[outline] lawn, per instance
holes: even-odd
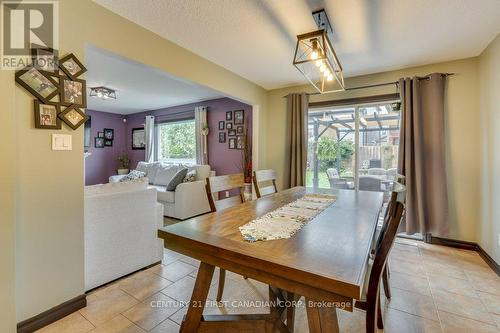
[[[319,180],[319,187],[322,188],[330,188],[330,185],[327,176],[326,172],[319,172],[318,176]],[[311,186],[312,188],[313,182],[313,172],[311,169],[310,171],[306,171],[306,186]]]

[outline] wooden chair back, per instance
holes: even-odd
[[[277,172],[271,169],[266,170],[258,170],[253,172],[253,182],[257,198],[268,195],[278,192],[276,184]]]
[[[245,187],[243,174],[239,173],[241,174],[236,174],[220,176],[208,177],[206,180],[206,191],[210,206],[212,212],[219,211],[223,209],[238,205],[245,201],[244,196],[244,187]],[[219,200],[215,200],[215,197],[217,197],[219,192],[229,191],[235,189],[239,189],[239,195],[234,196],[226,198]]]
[[[376,318],[376,314],[378,310],[379,303],[378,299],[379,295],[379,286],[382,274],[383,273],[401,221],[403,216],[406,193],[406,187],[400,183],[395,183],[387,209],[383,225],[378,238],[374,252],[374,257],[368,284],[368,289],[366,303],[367,319],[367,332],[375,332]]]

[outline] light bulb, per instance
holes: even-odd
[[[333,80],[333,76],[331,74],[327,77],[327,81],[332,81]]]
[[[102,92],[98,91],[100,92],[97,92],[97,97],[102,98],[103,95]]]
[[[331,71],[330,73],[329,69],[326,69],[323,73],[324,76],[326,77],[331,75]]]
[[[313,61],[314,60],[318,58],[318,52],[316,51],[312,51],[310,57]]]
[[[324,72],[326,70],[326,66],[323,64],[322,64],[319,69],[321,71],[319,72]]]
[[[315,63],[316,66],[319,67],[323,64],[323,61],[321,60],[317,60]]]

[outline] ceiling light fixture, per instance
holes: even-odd
[[[117,99],[115,90],[102,86],[98,87],[94,87],[90,88],[90,97],[94,97],[99,98],[106,100],[111,99]]]
[[[336,92],[345,90],[343,71],[342,67],[333,48],[329,38],[329,34],[334,34],[325,11],[321,10],[313,13],[313,17],[318,26],[319,30],[303,34],[297,36],[297,41],[293,64],[320,93]]]

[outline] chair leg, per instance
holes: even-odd
[[[380,294],[378,298],[377,296],[377,304],[378,302],[377,309],[377,326],[379,329],[383,329],[384,328],[383,324],[382,311],[381,309]]]
[[[221,301],[224,289],[225,279],[226,272],[225,269],[220,268],[219,275],[219,279],[217,296],[216,301],[219,302]]]
[[[386,266],[382,274],[382,279],[384,290],[384,291],[386,298],[390,299],[391,298],[391,294],[389,282],[389,269],[387,265]]]

